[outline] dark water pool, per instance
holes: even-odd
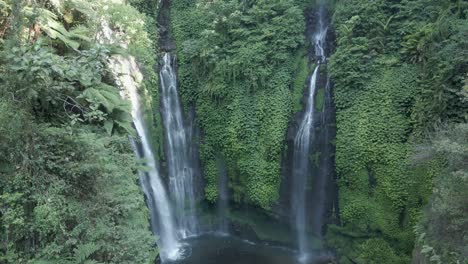
[[[310,257],[308,261],[299,261],[296,252],[287,248],[258,244],[253,243],[249,241],[234,237],[209,234],[194,238],[189,239],[185,241],[186,246],[184,250],[185,257],[177,261],[165,262],[163,264],[298,264],[326,263],[328,262],[314,261]]]

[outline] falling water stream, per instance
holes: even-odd
[[[114,77],[116,82],[120,89],[120,95],[125,99],[129,100],[131,104],[131,114],[136,131],[139,139],[131,139],[135,152],[138,157],[144,159],[146,170],[139,172],[140,176],[140,182],[145,195],[151,218],[151,228],[153,233],[159,236],[157,243],[160,249],[160,255],[163,260],[171,260],[178,259],[181,254],[181,244],[178,240],[175,223],[169,200],[162,180],[156,165],[156,161],[146,129],[143,113],[143,107],[140,100],[139,92],[139,88],[143,80],[143,77],[133,56],[113,55],[109,57],[108,66]],[[113,31],[104,19],[101,23],[101,31],[97,38],[103,43],[114,43],[115,37],[121,34],[121,32]],[[121,43],[122,48],[127,48],[127,43]]]
[[[170,192],[175,204],[175,213],[178,231],[182,239],[199,234],[197,218],[194,174],[193,165],[191,161],[190,152],[190,143],[183,120],[182,115],[181,105],[179,101],[177,89],[177,79],[170,53],[166,53],[163,58],[163,65],[160,71],[162,111],[163,122],[165,130],[166,140],[165,148],[168,165],[169,175],[169,182]]]
[[[139,98],[138,87],[142,80],[141,74],[133,57],[125,57],[118,55],[113,55],[109,61],[109,67],[113,73],[119,86],[122,88],[121,95],[130,100],[132,106],[131,111],[133,122],[139,137],[139,142],[134,142],[134,146],[138,145],[141,146],[141,153],[138,152],[136,147],[135,148],[137,155],[144,159],[147,169],[145,172],[140,172],[141,178],[141,184],[147,199],[152,219],[152,230],[160,236],[158,243],[161,250],[161,257],[164,259],[178,259],[180,252],[180,244],[177,239],[175,223],[166,191],[160,176],[155,162],[155,158],[146,131],[142,110],[142,106]]]
[[[293,214],[298,241],[299,251],[301,256],[306,253],[308,241],[307,239],[306,218],[306,195],[307,179],[310,171],[309,168],[309,154],[311,138],[311,132],[313,123],[314,103],[314,96],[316,85],[316,80],[319,67],[318,65],[315,69],[310,81],[309,88],[309,94],[307,108],[301,123],[299,130],[296,135],[294,142],[294,156],[293,185],[294,191],[292,199],[292,204]]]
[[[256,250],[258,245],[236,241],[235,237],[218,238],[201,234],[196,203],[197,199],[194,161],[191,152],[191,134],[184,122],[177,89],[177,80],[174,60],[169,53],[165,53],[159,74],[161,87],[161,111],[165,137],[165,154],[169,178],[168,193],[159,172],[146,129],[138,88],[142,81],[142,75],[133,57],[129,56],[113,55],[109,60],[109,67],[122,90],[121,95],[132,103],[131,114],[139,139],[133,141],[136,154],[144,160],[147,169],[140,172],[140,180],[151,215],[151,229],[159,236],[158,243],[163,263],[199,263],[197,259],[201,256],[215,254],[213,261],[224,260],[231,264],[242,258],[245,263],[257,263],[263,253]],[[307,204],[307,192],[309,176],[317,177],[311,174],[310,155],[313,151],[315,106],[314,102],[321,66],[326,63],[325,50],[325,39],[328,31],[320,10],[317,29],[312,38],[315,49],[316,66],[310,79],[306,107],[301,120],[299,129],[294,139],[292,182],[293,194],[291,198],[292,218],[297,237],[300,263],[307,263],[310,250]],[[224,167],[220,176],[219,187],[218,216],[221,220],[218,227],[220,232],[226,234],[228,230],[226,219],[228,204],[228,177]],[[103,22],[103,34],[106,39],[111,40],[112,30]],[[276,263],[272,259],[281,260],[284,256],[268,253],[272,258],[268,263]],[[184,256],[185,243],[189,243],[193,253]],[[207,245],[214,248],[228,246],[213,253],[206,249]],[[237,249],[245,247],[253,252],[246,255]],[[289,263],[291,255],[287,252],[286,257],[278,263]],[[321,204],[323,189],[314,198]],[[324,181],[316,181],[321,189]],[[321,227],[320,221],[314,221],[319,223],[316,229]]]
[[[314,98],[318,83],[319,70],[322,64],[326,63],[325,50],[325,40],[327,32],[323,17],[323,9],[321,8],[319,12],[317,29],[312,38],[313,43],[315,48],[316,66],[310,79],[309,85],[308,96],[305,111],[302,118],[299,129],[294,139],[293,166],[292,177],[293,187],[291,203],[293,223],[296,231],[299,255],[299,260],[303,263],[307,262],[310,245],[308,227],[309,221],[307,215],[308,201],[306,201],[309,178],[311,172],[310,155],[313,151],[311,148],[314,136],[315,99]],[[317,175],[312,175],[312,177],[321,177]],[[312,212],[314,213],[321,214],[321,212]],[[320,203],[320,201],[313,201],[316,203]],[[323,196],[318,194],[319,198]]]

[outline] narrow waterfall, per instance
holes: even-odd
[[[313,173],[313,185],[311,198],[312,202],[310,207],[312,211],[311,220],[309,225],[312,232],[319,238],[322,236],[321,231],[322,231],[323,219],[327,206],[329,206],[331,193],[330,186],[330,182],[333,178],[334,168],[334,163],[332,158],[334,150],[331,141],[334,137],[332,125],[334,121],[333,101],[330,81],[328,77],[324,76],[326,80],[322,110],[320,114],[320,127],[315,139],[317,149],[313,152],[318,152],[320,157],[318,161],[318,168]]]
[[[148,170],[143,176],[141,182],[147,196],[147,199],[152,201],[150,211],[157,211],[152,213],[153,217],[157,214],[160,222],[159,229],[160,241],[160,245],[162,256],[171,259],[177,259],[180,245],[177,241],[173,218],[166,192],[156,167],[154,155],[152,151],[151,146],[146,134],[143,118],[141,112],[141,108],[138,96],[138,93],[136,89],[129,89],[129,94],[132,104],[132,114],[135,126],[141,141],[141,145]],[[157,230],[153,227],[154,231]]]
[[[161,258],[164,260],[171,260],[180,258],[181,246],[178,240],[174,223],[174,219],[166,191],[156,165],[156,161],[146,131],[138,89],[143,79],[143,77],[133,56],[126,57],[119,55],[112,55],[108,61],[108,66],[112,73],[117,84],[121,89],[120,93],[123,98],[128,99],[131,103],[131,113],[136,131],[140,140],[131,139],[137,156],[144,159],[147,169],[146,171],[140,171],[140,183],[145,194],[148,207],[150,211],[152,232],[160,237],[157,242],[160,249]],[[102,43],[114,43],[114,35],[118,34],[111,29],[106,21],[101,22],[102,31],[98,37]],[[123,42],[122,47],[127,49],[127,45]]]
[[[325,50],[325,43],[327,31],[323,17],[323,11],[322,7],[319,11],[317,28],[312,38],[315,50],[315,54],[316,66],[310,79],[307,102],[300,126],[294,139],[292,182],[292,194],[291,201],[292,215],[294,227],[297,233],[297,240],[300,259],[301,262],[306,262],[310,248],[309,233],[309,216],[308,210],[310,202],[306,199],[310,181],[309,176],[316,177],[322,177],[318,175],[311,175],[311,163],[310,159],[313,149],[311,149],[314,137],[315,111],[315,95],[318,83],[319,74],[319,70],[322,64],[326,63]],[[321,218],[322,212],[313,211],[314,214],[319,214],[315,217]],[[323,198],[323,194],[318,194],[319,197]],[[314,203],[320,203],[320,201],[311,201]],[[319,192],[324,192],[324,190],[319,190]]]
[[[294,168],[293,173],[293,188],[292,207],[300,254],[302,255],[306,253],[308,248],[308,244],[306,222],[306,190],[310,171],[309,166],[309,157],[311,142],[313,123],[314,107],[314,97],[319,66],[317,65],[310,80],[308,101],[304,115],[294,141],[294,151],[293,164]]]
[[[196,198],[195,191],[194,170],[190,155],[190,139],[187,134],[183,121],[181,107],[178,96],[177,87],[177,79],[170,53],[166,53],[163,58],[163,65],[160,71],[162,112],[163,122],[165,130],[166,142],[165,148],[168,165],[169,181],[170,192],[175,204],[175,213],[178,231],[181,237],[184,238],[198,234],[198,226],[196,208]]]
[[[148,170],[145,172],[140,172],[141,178],[141,184],[147,199],[152,218],[151,221],[153,232],[158,234],[160,237],[158,244],[161,250],[161,255],[163,259],[178,259],[180,245],[177,239],[173,218],[167,194],[156,166],[155,159],[150,142],[147,136],[138,91],[139,84],[142,78],[135,61],[133,57],[125,58],[121,56],[113,56],[110,61],[109,66],[116,77],[118,83],[122,88],[122,96],[129,99],[132,105],[131,113],[133,118],[133,122],[138,134],[140,141],[133,144],[141,146],[141,154],[136,150],[137,155],[144,158]]]

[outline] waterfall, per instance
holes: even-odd
[[[156,161],[146,131],[138,89],[143,79],[143,77],[137,65],[134,57],[130,56],[126,57],[119,55],[112,55],[108,61],[108,66],[121,90],[120,95],[131,102],[131,113],[136,131],[140,140],[139,141],[132,139],[132,143],[137,156],[144,159],[148,170],[139,172],[140,178],[140,183],[145,194],[151,218],[151,226],[153,233],[159,235],[159,239],[157,243],[160,249],[161,257],[164,260],[170,260],[179,258],[181,246],[177,239],[174,221],[166,191],[156,165]],[[97,36],[101,43],[114,43],[113,37],[122,33],[115,32],[111,29],[106,21],[101,21],[102,32]],[[123,42],[122,47],[127,49],[127,45]],[[141,148],[141,153],[138,149]]]
[[[310,157],[312,144],[314,136],[315,112],[314,97],[317,86],[319,71],[321,64],[326,63],[325,46],[327,31],[323,17],[323,10],[319,9],[317,30],[312,37],[315,50],[316,66],[310,79],[306,108],[302,117],[299,129],[294,139],[292,182],[292,196],[291,203],[293,223],[297,234],[297,239],[299,255],[299,260],[303,263],[307,261],[310,244],[308,232],[309,228],[308,213],[307,211],[309,207],[307,197],[309,178],[311,171]],[[312,201],[315,203],[321,203],[320,199],[323,199],[324,187],[318,190],[318,201]],[[318,211],[317,210],[312,213],[318,214],[315,217],[321,218],[322,210]],[[314,177],[322,178],[322,175],[311,175]]]
[[[187,134],[183,121],[181,107],[178,96],[176,74],[172,64],[172,59],[170,54],[166,53],[163,58],[163,65],[160,72],[162,112],[163,122],[165,130],[166,142],[165,148],[168,166],[170,191],[175,204],[175,214],[179,233],[182,238],[186,238],[198,234],[198,228],[196,207],[195,200],[196,202],[194,175],[194,167],[191,161],[190,154],[190,139]]]
[[[131,114],[133,118],[133,122],[141,142],[134,142],[134,145],[140,145],[142,150],[141,156],[135,148],[137,155],[145,159],[147,170],[146,172],[140,172],[141,178],[140,178],[142,187],[146,196],[152,219],[151,220],[153,232],[158,233],[160,237],[158,243],[161,253],[162,259],[177,259],[179,256],[180,245],[177,239],[175,229],[172,213],[165,189],[157,168],[154,155],[146,132],[138,90],[142,77],[134,58],[116,55],[111,57],[109,63],[109,67],[112,71],[116,79],[118,85],[122,88],[121,95],[131,101]]]
[[[323,107],[320,116],[320,130],[315,139],[317,143],[317,150],[320,154],[319,167],[313,180],[312,201],[311,209],[313,210],[312,218],[310,222],[310,228],[314,234],[320,238],[322,234],[321,233],[323,222],[323,217],[327,200],[327,195],[330,190],[327,189],[329,181],[333,178],[334,164],[332,159],[333,149],[331,142],[333,133],[331,130],[330,126],[333,122],[332,118],[334,114],[333,109],[333,102],[329,77],[326,80]]]
[[[311,78],[310,78],[308,102],[307,103],[306,110],[299,129],[296,135],[294,142],[293,167],[294,165],[293,176],[293,191],[292,204],[293,214],[298,241],[299,251],[301,255],[305,254],[308,248],[308,244],[306,222],[306,197],[307,179],[310,172],[309,167],[309,155],[311,143],[314,109],[314,97],[319,66],[317,65]]]

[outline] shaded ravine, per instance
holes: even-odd
[[[147,203],[151,216],[151,226],[153,233],[159,235],[158,246],[159,246],[162,259],[178,259],[180,252],[180,244],[178,240],[174,223],[174,219],[167,194],[160,175],[157,168],[154,154],[147,133],[142,111],[142,107],[139,96],[139,88],[142,81],[143,77],[136,63],[135,58],[131,56],[125,57],[118,55],[112,55],[108,61],[108,66],[121,90],[120,95],[131,102],[131,114],[133,119],[133,123],[137,132],[139,139],[131,139],[137,156],[144,159],[147,170],[140,172],[140,183],[145,194]],[[109,27],[107,23],[102,23],[103,38],[111,43],[115,33]]]
[[[199,227],[196,206],[196,182],[194,178],[194,167],[193,160],[190,156],[191,152],[191,142],[190,133],[186,129],[182,115],[182,110],[178,95],[177,86],[177,79],[175,70],[174,61],[170,53],[165,53],[163,57],[163,64],[159,74],[161,85],[161,111],[165,134],[165,145],[166,159],[168,168],[170,193],[174,201],[174,212],[177,225],[177,231],[182,239],[199,234]]]
[[[317,156],[325,154],[321,153],[319,149],[314,149],[318,144],[317,140],[324,140],[323,136],[318,137],[315,127],[318,121],[317,111],[320,106],[316,106],[318,86],[322,83],[318,80],[325,78],[321,76],[322,68],[326,63],[326,39],[328,27],[324,18],[324,8],[320,7],[317,13],[317,24],[311,37],[311,41],[314,47],[314,52],[315,68],[309,82],[307,99],[304,112],[301,119],[299,128],[294,138],[294,143],[292,155],[292,179],[290,204],[292,212],[292,222],[293,228],[296,232],[299,260],[302,264],[309,262],[312,247],[310,239],[310,233],[317,237],[321,236],[323,223],[324,205],[326,197],[326,188],[328,173],[321,170],[322,166],[321,162],[314,162]],[[326,85],[325,92],[330,92],[328,77],[325,76],[326,80]],[[311,169],[318,166],[321,169]]]

